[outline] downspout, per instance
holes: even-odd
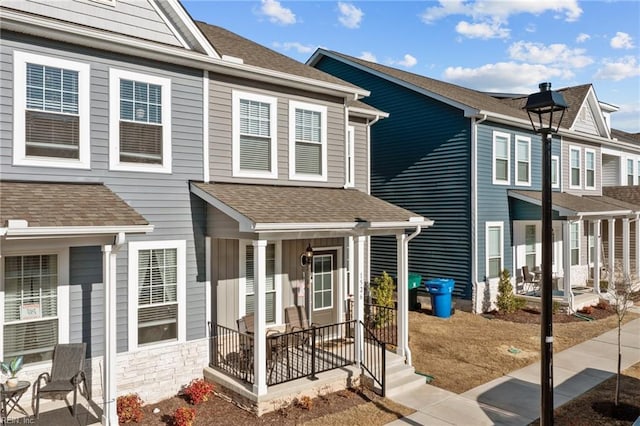
[[[411,351],[409,347],[408,340],[408,314],[407,317],[407,324],[405,324],[405,329],[407,333],[407,339],[404,339],[405,346],[404,349],[406,360],[407,365],[412,366],[412,360]],[[407,270],[408,268],[408,247],[410,241],[421,233],[421,227],[422,226],[418,225],[415,231],[406,238],[404,243],[405,245],[404,249],[407,260]],[[407,285],[403,285],[403,291],[407,293],[406,301],[408,299],[408,292]],[[408,272],[404,275],[408,277]]]
[[[477,253],[478,244],[477,201],[477,145],[477,126],[487,119],[487,114],[484,114],[478,121],[476,117],[472,117],[472,121],[471,132],[472,130],[471,141],[472,145],[471,150],[471,207],[472,257],[471,274],[472,286],[477,285],[478,257],[478,251]],[[473,300],[473,309],[475,312],[476,300]],[[474,291],[472,297],[476,295]]]

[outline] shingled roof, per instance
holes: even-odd
[[[589,215],[601,213],[613,214],[629,214],[634,211],[637,211],[640,205],[630,203],[623,199],[618,199],[608,196],[580,196],[562,192],[553,192],[552,197],[553,209],[560,209],[571,212],[570,215],[581,215],[585,214]],[[509,196],[534,202],[535,204],[540,205],[542,200],[542,195],[541,191],[525,190],[508,190]]]
[[[603,195],[618,200],[631,204],[635,206],[636,210],[640,211],[640,185],[635,185],[633,186],[623,186],[603,187],[602,189]]]
[[[620,141],[638,144],[640,145],[640,133],[629,133],[621,130],[615,129],[611,129],[611,137],[616,139]]]
[[[103,184],[89,184],[34,182],[0,181],[0,227],[6,227],[9,220],[22,220],[27,221],[29,227],[75,227],[130,226],[149,225],[148,221]]]

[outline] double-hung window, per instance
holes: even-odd
[[[16,165],[44,166],[74,168],[90,168],[89,114],[90,80],[90,65],[62,59],[15,51],[14,56],[14,135],[13,160]]]
[[[572,266],[579,265],[580,259],[580,222],[570,222],[570,261]]]
[[[634,174],[635,176],[634,169],[634,160],[632,159],[627,159],[627,185],[630,186],[634,185]]]
[[[596,183],[595,184],[596,174],[596,155],[595,150],[585,149],[585,188],[590,189],[595,189]]]
[[[290,179],[303,180],[327,181],[327,127],[326,120],[327,110],[326,106],[317,105],[293,101],[289,101],[289,133],[290,139],[289,150],[290,154],[289,161]]]
[[[574,147],[570,147],[569,151],[570,171],[570,188],[581,188],[581,152],[580,148]]]
[[[266,244],[266,269],[265,306],[266,322],[270,325],[281,321],[278,316],[280,300],[278,296],[279,292],[278,271],[277,272],[279,246],[273,243]],[[254,265],[254,246],[249,242],[244,242],[240,245],[241,255],[240,273],[244,278],[244,299],[241,301],[245,314],[247,314],[255,312],[256,288],[255,284]]]
[[[510,135],[505,133],[498,132],[494,132],[493,137],[493,184],[510,184]]]
[[[486,274],[488,279],[493,279],[499,277],[503,267],[503,222],[486,222],[486,242],[487,264],[487,270]]]
[[[525,225],[525,262],[531,271],[538,265],[537,258],[537,232],[535,223],[530,225]]]
[[[558,156],[552,156],[551,161],[551,179],[552,187],[555,188],[559,188],[560,184],[559,183],[559,164],[560,164]]]
[[[185,287],[186,283],[185,264],[185,241],[157,241],[151,242],[144,241],[129,243],[129,282],[138,284],[129,289],[129,346],[131,351],[139,346],[172,341],[184,341],[186,332],[185,315]]]
[[[516,184],[521,185],[531,185],[531,161],[530,138],[525,138],[520,136],[516,136],[516,156],[517,160],[516,173]]]
[[[233,91],[232,98],[232,153],[233,175],[241,177],[277,178],[277,99],[273,97],[248,93]]]
[[[115,69],[110,69],[110,167],[114,170],[155,172],[171,173],[171,81],[165,78]]]

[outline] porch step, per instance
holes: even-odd
[[[415,368],[404,364],[403,368],[393,367],[392,370],[387,370],[386,381],[386,396],[392,398],[397,395],[402,393],[416,389],[426,383],[426,378],[415,373]]]

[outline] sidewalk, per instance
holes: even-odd
[[[512,372],[461,394],[457,394],[426,384],[409,392],[400,394],[393,398],[395,402],[417,410],[415,413],[387,424],[394,426],[415,425],[526,425],[540,417],[540,361],[529,366]],[[615,374],[617,367],[617,328],[554,355],[554,407],[558,407],[580,395]],[[640,361],[640,319],[636,319],[624,325],[622,329],[622,370]],[[632,310],[639,313],[640,308],[636,306]]]

